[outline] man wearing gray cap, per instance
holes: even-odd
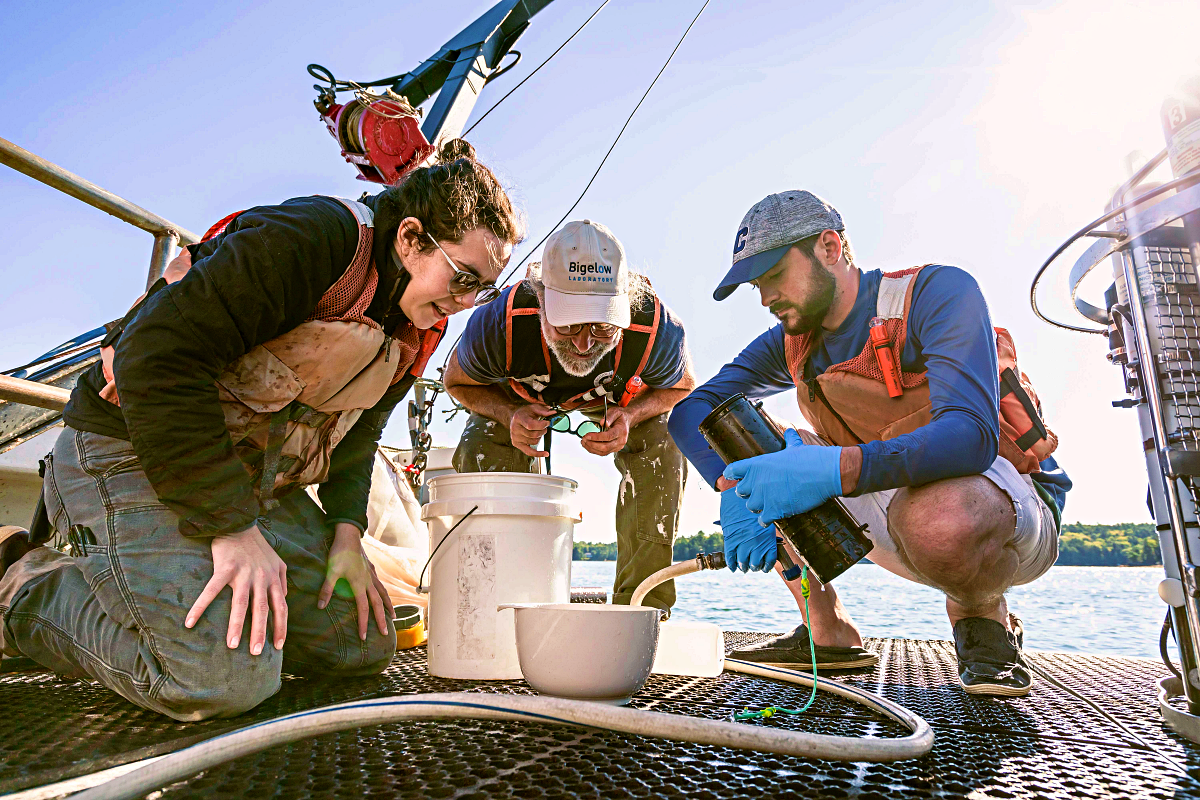
[[[730,569],[770,570],[777,552],[774,522],[809,510],[837,496],[867,529],[873,562],[901,577],[941,589],[954,634],[961,684],[968,693],[1013,696],[1027,694],[1033,679],[1022,655],[1022,624],[1008,611],[1003,592],[1041,576],[1056,560],[1059,519],[1070,482],[1050,454],[1058,442],[1041,421],[1035,395],[1017,363],[1008,331],[994,328],[977,281],[958,267],[931,265],[890,273],[858,270],[838,210],[807,191],[788,191],[767,197],[748,211],[735,235],[732,265],[713,295],[723,301],[742,283],[750,283],[780,324],[764,333],[672,412],[669,429],[683,452],[721,494],[721,522]],[[696,429],[711,409],[739,391],[756,400],[794,388],[801,412],[816,434],[787,429],[785,450],[724,465]],[[831,585],[811,593],[809,620],[788,634],[730,655],[768,664],[808,665],[813,657],[822,669],[870,666],[876,662]]]
[[[444,374],[445,389],[471,412],[452,463],[458,472],[532,472],[538,457],[549,456],[538,444],[551,430],[578,435],[586,452],[602,456],[613,455],[621,477],[616,513],[618,555],[613,603],[628,603],[640,581],[672,562],[672,549],[687,465],[667,431],[667,414],[695,385],[682,325],[656,295],[646,279],[628,271],[622,245],[605,226],[584,219],[568,223],[548,238],[541,264],[532,264],[525,280],[473,314]],[[652,590],[643,603],[669,610],[676,596],[670,581]],[[587,419],[573,426],[568,412],[579,410]]]

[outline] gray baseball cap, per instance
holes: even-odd
[[[723,300],[741,284],[754,280],[773,268],[795,242],[828,230],[843,231],[845,227],[841,215],[834,207],[810,192],[802,190],[791,190],[770,195],[753,206],[744,217],[736,234],[731,267],[713,294],[714,300]]]

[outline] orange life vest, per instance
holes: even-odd
[[[338,198],[355,216],[360,228],[355,256],[343,275],[324,293],[306,322],[256,347],[229,365],[216,380],[218,394],[234,449],[252,476],[261,501],[268,509],[274,505],[274,497],[292,489],[322,482],[327,477],[332,451],[365,410],[375,406],[389,387],[409,376],[420,376],[445,332],[445,319],[429,330],[419,330],[409,321],[388,336],[379,324],[365,315],[380,281],[372,260],[373,214],[366,205]],[[190,254],[185,248],[146,296],[183,277],[191,267]],[[111,335],[102,351],[107,384],[100,396],[119,405],[112,368]],[[220,234],[237,214],[231,214],[208,230],[202,242]],[[141,300],[121,323],[120,328],[137,314]]]
[[[646,301],[639,307],[631,309],[631,325],[623,331],[614,353],[614,371],[604,380],[598,380],[594,387],[555,403],[547,401],[544,394],[550,387],[552,358],[541,328],[537,294],[523,281],[507,291],[505,328],[506,344],[505,372],[510,376],[509,385],[513,392],[530,403],[541,403],[567,410],[600,407],[607,394],[609,403],[622,404],[630,394],[626,389],[634,377],[640,377],[650,357],[662,317],[660,300],[651,288],[647,293]],[[534,336],[540,344],[541,359],[536,358],[536,349],[531,346]],[[647,280],[640,276],[633,279]],[[514,352],[514,340],[518,344]]]
[[[815,333],[785,336],[785,357],[797,390],[797,398],[802,413],[817,433],[835,445],[848,446],[876,440],[886,440],[911,432],[933,421],[927,372],[900,372],[900,382],[903,392],[899,397],[889,397],[875,352],[869,339],[860,355],[829,367],[813,380],[804,380],[804,368],[816,342]],[[1056,450],[1058,439],[1042,420],[1040,403],[1028,376],[1019,370],[1014,341],[1006,329],[996,327],[1000,395],[998,452],[1022,473],[1040,472],[1039,462]],[[882,274],[875,312],[883,321],[898,364],[904,348],[915,278],[923,267]]]

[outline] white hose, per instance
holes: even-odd
[[[911,729],[911,735],[896,739],[866,739],[808,733],[542,696],[486,695],[475,693],[451,693],[398,696],[347,703],[293,714],[220,736],[169,755],[111,781],[72,796],[72,800],[123,800],[140,797],[154,790],[220,764],[275,746],[345,729],[412,719],[447,718],[506,720],[581,726],[700,744],[827,760],[883,762],[917,758],[931,750],[934,734],[926,721],[893,702],[848,686],[818,678],[819,687],[877,711]],[[811,686],[811,677],[800,673],[727,659],[726,668],[739,672]]]
[[[631,598],[630,605],[635,606],[642,606],[642,601],[648,593],[658,585],[674,578],[700,571],[701,567],[697,560],[688,560],[679,562],[657,571],[645,579],[639,584]]]
[[[865,757],[845,758],[830,756],[820,756],[832,760],[859,761],[887,761],[921,757],[932,747],[934,735],[929,724],[918,715],[903,706],[873,693],[845,684],[817,677],[816,682],[818,690],[837,695],[875,711],[906,727],[912,732],[909,736],[899,739],[864,739],[852,737],[823,737],[847,743],[854,742],[866,745]],[[813,685],[814,679],[812,675],[794,670],[757,664],[752,662],[726,658],[724,662],[724,670],[773,679],[809,687]],[[884,743],[892,744],[909,743],[922,750],[912,755],[893,758],[882,757],[887,748],[876,749],[876,745]]]
[[[452,718],[506,720],[582,726],[658,738],[746,750],[837,761],[885,762],[919,758],[930,751],[935,737],[931,727],[924,719],[896,703],[864,690],[792,670],[726,658],[725,670],[812,687],[814,679],[819,689],[875,711],[908,728],[912,732],[903,738],[887,739],[834,736],[634,709],[545,696],[491,695],[459,693],[404,695],[341,704],[285,716],[217,737],[169,755],[111,781],[72,796],[72,800],[128,800],[215,766],[278,745],[345,729],[411,719]],[[649,576],[637,587],[630,604],[639,606],[647,593],[662,582],[701,570],[698,560],[676,563]]]

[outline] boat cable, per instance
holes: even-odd
[[[1070,694],[1096,711],[1112,723],[1147,751],[1157,756],[1172,767],[1187,775],[1187,769],[1170,755],[1160,748],[1150,743],[1096,702],[1059,680],[1043,667],[1037,664],[1036,660],[1030,654],[1026,653],[1026,660],[1032,670],[1045,680],[1054,686]]]
[[[666,60],[627,118],[582,191],[572,205],[554,226],[540,239],[536,245],[529,249],[520,261],[506,272],[495,284],[500,287],[506,286],[516,272],[547,240],[563,223],[578,206],[596,179],[637,112],[666,69],[685,40],[696,22],[712,0],[705,0],[702,6],[685,30]],[[461,331],[449,349],[441,367],[444,371],[462,336]]]
[[[496,283],[503,287],[515,272],[549,237],[570,215],[580,203],[596,179],[639,109],[671,62],[693,27],[711,1],[706,0],[687,27],[664,63],[627,118],[587,183],[573,204],[547,234],[534,247],[530,249],[518,264],[510,268],[506,276]]]
[[[1107,335],[1107,328],[1085,328],[1054,320],[1043,313],[1037,302],[1038,287],[1045,273],[1058,257],[1080,238],[1090,235],[1093,230],[1115,219],[1131,209],[1165,193],[1177,189],[1181,190],[1200,182],[1200,172],[1189,174],[1163,184],[1113,209],[1084,226],[1073,234],[1055,250],[1036,272],[1030,287],[1030,301],[1032,310],[1038,318],[1052,325],[1069,331],[1101,335]]]
[[[460,138],[465,138],[493,111],[551,60],[584,29],[601,10],[611,1],[604,0],[573,34],[555,49],[550,55],[504,95],[461,134]],[[492,80],[499,76],[493,75],[488,80]],[[508,66],[505,71],[512,68]]]

